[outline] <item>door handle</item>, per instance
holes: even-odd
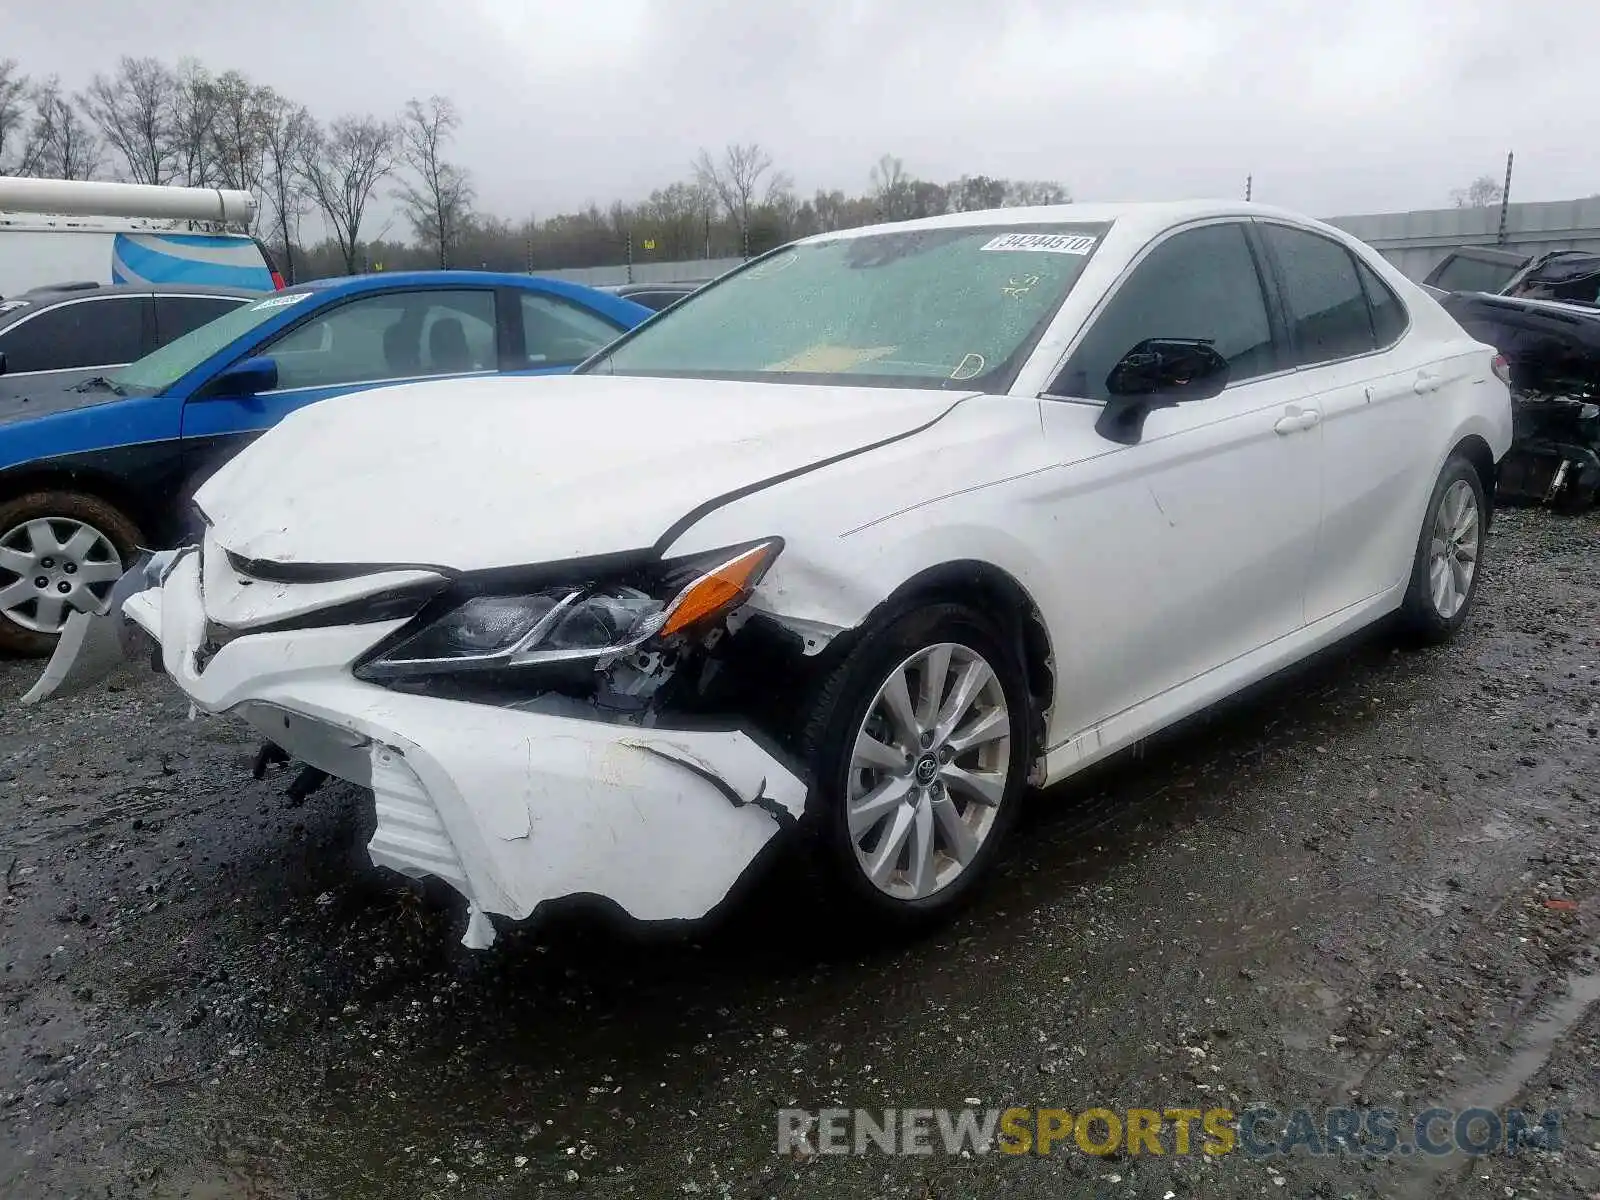
[[[1314,409],[1301,409],[1295,406],[1289,406],[1282,417],[1274,424],[1274,431],[1280,435],[1286,435],[1311,429],[1320,422],[1320,412]]]
[[[1413,386],[1414,392],[1419,395],[1430,393],[1439,389],[1443,384],[1444,380],[1442,375],[1423,371],[1418,374]]]

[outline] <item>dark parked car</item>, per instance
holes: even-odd
[[[120,368],[251,300],[259,300],[262,293],[226,287],[185,285],[99,285],[91,283],[39,288],[0,302],[0,410],[9,409],[30,392],[67,385]]]
[[[1588,508],[1600,494],[1600,308],[1577,303],[1469,292],[1446,294],[1440,302],[1472,336],[1495,347],[1506,360],[1513,400],[1515,440],[1500,468],[1497,490],[1502,497],[1532,500],[1567,509]]]
[[[612,294],[657,311],[667,308],[701,288],[708,281],[690,281],[667,283],[634,283],[609,286],[601,289]]]
[[[1528,256],[1521,252],[1492,247],[1467,246],[1453,249],[1433,269],[1423,281],[1424,285],[1445,292],[1484,292],[1497,293],[1528,262]]]
[[[1478,292],[1589,304],[1600,302],[1600,254],[1581,250],[1554,250],[1534,257],[1498,247],[1456,247],[1442,259],[1422,282],[1437,292]]]

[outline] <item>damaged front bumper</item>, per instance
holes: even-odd
[[[485,949],[495,938],[489,914],[525,919],[545,901],[578,894],[606,897],[635,919],[650,921],[701,918],[723,899],[773,836],[803,815],[806,788],[799,778],[741,731],[693,732],[634,726],[394,691],[353,678],[349,666],[403,621],[240,634],[205,656],[206,622],[198,551],[161,564],[164,582],[127,595],[120,612],[157,639],[161,664],[200,711],[238,716],[298,760],[374,792],[377,821],[368,849],[373,862],[412,877],[435,876],[465,896],[470,911],[463,944]],[[112,646],[116,607],[73,635],[91,656]],[[72,663],[51,661],[58,680],[73,675]]]

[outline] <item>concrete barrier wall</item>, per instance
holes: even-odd
[[[725,258],[690,260],[678,262],[636,262],[630,271],[626,264],[607,266],[538,271],[539,276],[561,279],[591,286],[604,286],[631,282],[642,283],[695,282],[712,279],[741,264],[742,258]]]

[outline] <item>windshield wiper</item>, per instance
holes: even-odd
[[[125,389],[105,376],[94,376],[80,382],[74,390],[82,392],[94,388],[107,390],[118,396],[127,396]]]

